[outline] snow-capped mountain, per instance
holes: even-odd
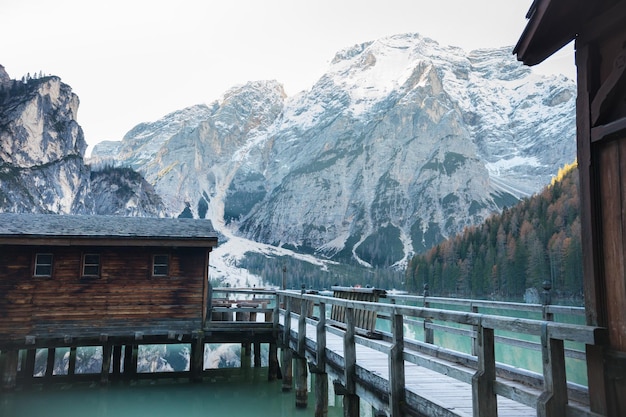
[[[118,168],[104,167],[98,170],[93,170],[84,163],[84,154],[87,147],[82,130],[76,120],[80,100],[68,85],[55,76],[25,79],[21,81],[12,80],[0,64],[0,211],[76,214],[107,214],[157,216],[164,215],[164,206],[150,185],[138,174],[133,175]]]
[[[337,259],[351,259],[363,264],[377,266],[402,265],[409,255],[426,249],[434,243],[541,189],[562,165],[575,159],[575,82],[562,77],[536,75],[515,60],[510,48],[471,51],[442,45],[416,34],[393,36],[351,47],[337,53],[324,76],[309,90],[288,98],[277,82],[252,82],[233,89],[208,106],[196,106],[173,113],[154,123],[143,123],[129,132],[119,144],[101,143],[91,153],[97,159],[113,159],[141,171],[163,197],[169,213],[180,213],[188,203],[197,217],[210,217],[218,228],[240,237]]]

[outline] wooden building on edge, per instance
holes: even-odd
[[[591,410],[601,415],[626,416],[626,88],[626,0],[534,0],[527,15],[528,23],[514,50],[518,59],[528,65],[539,64],[571,41],[575,41],[578,91],[577,102],[577,155],[580,179],[581,227],[583,246],[584,287],[587,324],[608,328],[609,341],[607,347],[589,346],[586,353]]]
[[[114,338],[143,339],[149,340],[150,336],[188,338],[190,333],[204,328],[207,311],[209,253],[217,244],[217,235],[209,220],[25,214],[0,214],[0,351],[77,344],[88,344]]]

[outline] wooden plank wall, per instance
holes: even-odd
[[[202,320],[203,287],[205,262],[209,250],[202,248],[181,248],[177,249],[159,248],[126,247],[122,248],[104,247],[85,248],[81,247],[4,247],[0,258],[0,336],[13,339],[22,337],[33,332],[77,324],[93,328],[142,324],[147,325],[156,324],[161,320]],[[48,252],[54,255],[53,277],[33,277],[33,259],[36,252]],[[81,278],[81,262],[83,253],[100,253],[101,278]],[[170,254],[169,276],[152,277],[152,258],[153,254]]]

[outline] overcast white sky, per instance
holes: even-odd
[[[233,86],[254,80],[274,79],[282,82],[289,96],[309,88],[325,71],[335,52],[352,45],[399,33],[416,32],[442,43],[469,49],[515,45],[526,23],[525,15],[533,0],[179,0],[173,1],[151,0],[0,0],[0,62],[12,78],[19,79],[28,72],[58,75],[71,86],[81,102],[78,118],[90,146],[102,140],[118,140],[137,123],[156,120],[170,112],[196,104],[212,102]],[[569,47],[535,69],[541,72],[561,72],[574,79],[573,46]]]

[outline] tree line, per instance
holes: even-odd
[[[535,289],[540,291],[545,282],[550,284],[556,296],[582,300],[583,283],[582,270],[582,250],[580,230],[578,169],[575,162],[562,168],[549,186],[541,192],[523,200],[518,204],[488,218],[483,224],[466,228],[464,232],[435,246],[425,253],[414,256],[407,266],[406,275],[407,290],[421,293],[426,283],[431,295],[520,300],[527,290]]]

